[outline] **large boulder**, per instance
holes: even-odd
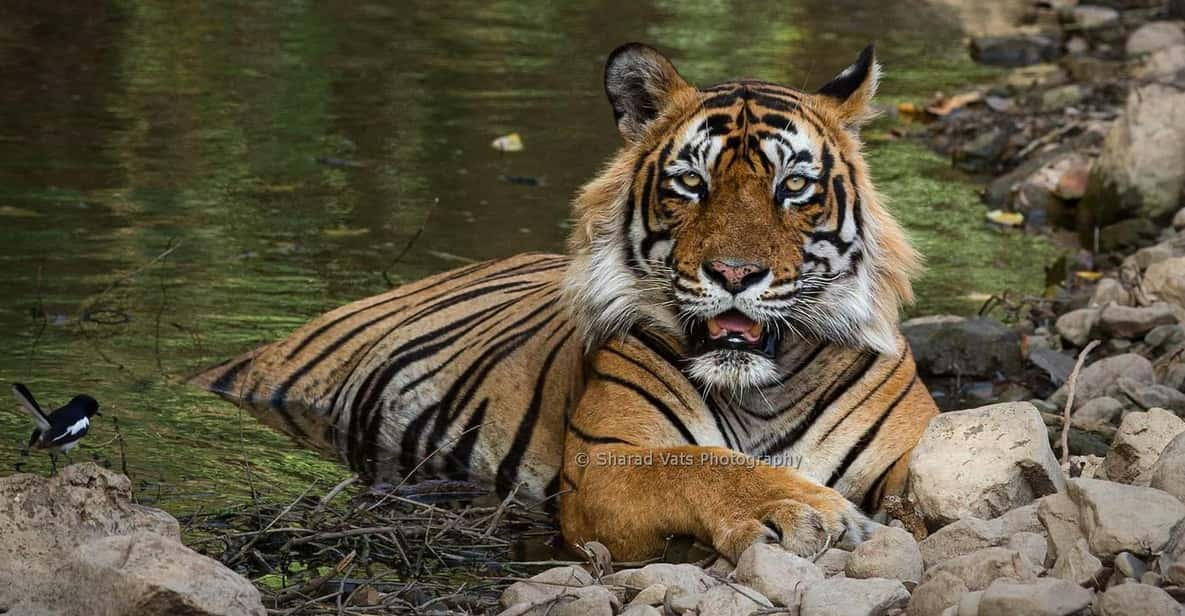
[[[1064,490],[1065,482],[1060,466],[1049,445],[1046,428],[1037,409],[1026,401],[993,405],[970,410],[944,413],[932,419],[911,456],[909,493],[930,526],[939,527],[964,517],[993,518],[1045,495]]]
[[[980,318],[968,319],[945,317],[924,317],[903,323],[902,330],[909,342],[919,370],[924,374],[974,376],[988,377],[1000,372],[1011,375],[1018,371],[1022,363],[1019,334],[1015,331],[994,320]]]
[[[1082,205],[1094,215],[1095,224],[1106,224],[1129,214],[1156,219],[1166,219],[1178,210],[1185,182],[1185,120],[1185,91],[1168,85],[1153,83],[1135,88],[1129,95],[1123,113],[1114,123],[1105,140],[1102,152],[1093,168],[1090,183]]]
[[[129,478],[89,463],[69,466],[52,479],[22,473],[0,479],[0,555],[0,581],[0,606],[15,614],[113,614],[264,615],[259,592],[249,582],[221,564],[194,552],[180,543],[179,523],[165,512],[133,503]]]

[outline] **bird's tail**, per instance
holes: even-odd
[[[43,432],[48,430],[51,425],[48,418],[26,386],[20,383],[13,383],[12,386],[13,395],[21,405],[32,417],[36,423],[39,430]]]

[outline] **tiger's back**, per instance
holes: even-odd
[[[563,418],[583,388],[583,348],[558,300],[560,282],[569,259],[554,254],[526,254],[445,272],[333,310],[308,323],[283,340],[259,348],[198,374],[192,382],[250,409],[261,421],[302,443],[339,456],[351,468],[376,482],[415,476],[466,479],[496,488],[502,495],[521,482],[520,495],[542,499],[558,477],[564,432]]]

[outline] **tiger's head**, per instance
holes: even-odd
[[[569,243],[574,260],[565,280],[565,294],[590,346],[637,325],[667,329],[686,343],[689,374],[705,386],[738,389],[766,384],[778,378],[778,357],[787,347],[808,340],[821,340],[899,354],[896,327],[900,304],[913,300],[910,279],[920,261],[872,186],[861,151],[858,127],[873,115],[869,105],[880,77],[872,46],[866,47],[854,63],[813,94],[760,81],[733,81],[700,90],[683,79],[666,57],[646,45],[628,44],[612,52],[605,67],[605,89],[625,143],[602,174],[585,186],[575,200],[577,223]]]

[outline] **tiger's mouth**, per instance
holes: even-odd
[[[740,351],[762,355],[771,359],[775,356],[778,340],[776,332],[761,322],[755,321],[738,310],[732,309],[712,317],[697,322],[693,325],[691,336],[694,354],[701,354],[713,351]]]

